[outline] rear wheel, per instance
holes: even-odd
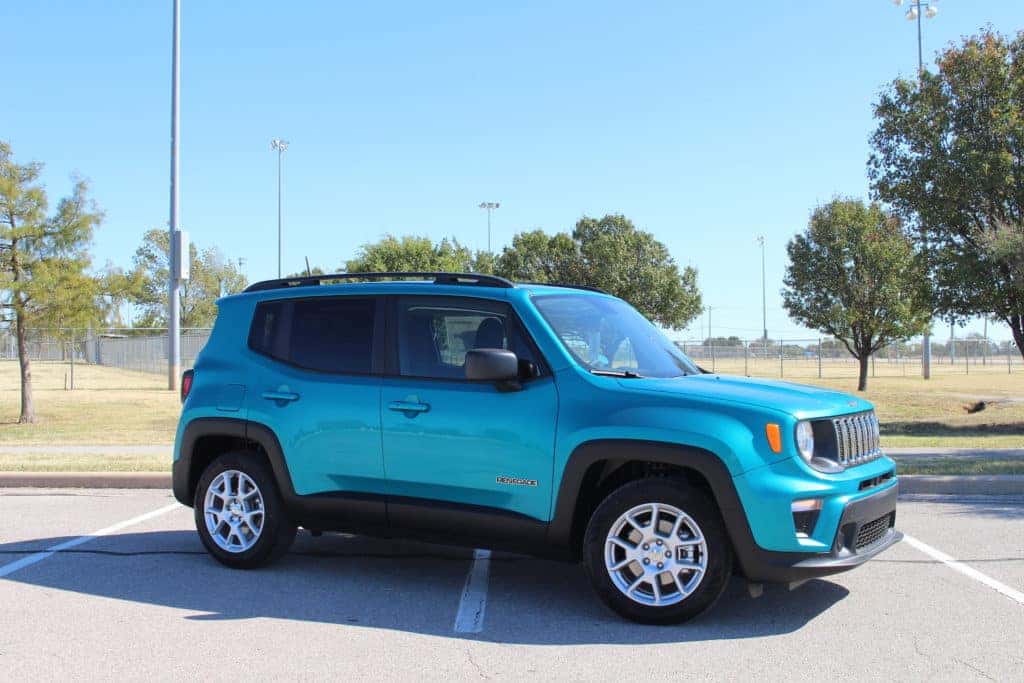
[[[194,502],[195,523],[202,542],[210,554],[223,564],[235,568],[248,569],[265,565],[285,554],[294,540],[296,528],[287,516],[272,473],[256,453],[237,452],[220,455],[206,469],[198,482]]]
[[[598,506],[588,525],[584,542],[583,556],[594,587],[604,602],[623,617],[643,623],[666,624],[683,622],[704,612],[720,597],[728,582],[732,568],[732,549],[717,509],[708,496],[679,479],[651,478],[628,483],[613,492]]]

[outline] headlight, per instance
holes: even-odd
[[[802,421],[796,425],[795,439],[798,451],[801,457],[809,464],[814,456],[814,439],[813,430],[810,422]]]

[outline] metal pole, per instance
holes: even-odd
[[[768,338],[766,322],[766,293],[765,244],[765,240],[764,236],[759,237],[762,254],[762,293],[763,315],[763,338],[766,344]]]
[[[929,325],[925,332],[923,337],[922,358],[922,375],[925,380],[930,379],[931,356],[930,335],[931,325],[929,320]],[[923,85],[923,62],[922,39],[922,13],[919,0],[917,1],[917,34],[919,66],[918,74],[919,78],[919,90]],[[922,237],[924,237],[924,230],[922,225]],[[921,245],[926,246],[923,241]]]
[[[818,372],[818,378],[821,379],[822,377],[822,341],[819,336],[817,348]]]
[[[987,336],[987,318],[983,318],[983,333],[984,341],[982,349],[982,362],[983,366],[987,364],[987,357],[989,349],[989,344]]]
[[[492,253],[491,230],[491,213],[492,209],[489,205],[487,208],[487,239],[488,253]]]
[[[179,229],[179,132],[180,110],[179,102],[180,82],[180,21],[181,15],[180,0],[173,0],[172,78],[171,113],[171,177],[170,200],[169,239],[170,250],[168,324],[168,390],[177,391],[180,373],[180,335],[179,331],[180,319],[180,282],[177,276],[179,270],[176,259],[186,257],[175,252],[176,233]]]
[[[749,376],[749,351],[748,342],[743,342],[744,354],[744,372],[745,376]]]
[[[278,215],[278,250],[277,277],[281,278],[282,268],[281,270],[282,250],[282,160],[283,150],[279,145],[278,150],[278,174],[277,193]]]

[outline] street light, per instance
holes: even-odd
[[[765,237],[761,235],[756,238],[761,248],[762,264],[762,294],[763,316],[763,341],[765,345],[767,345],[768,333],[767,335],[766,314],[766,286],[765,263]]]
[[[923,69],[922,38],[922,15],[928,19],[934,18],[938,13],[937,0],[910,0],[909,4],[909,8],[904,17],[909,21],[917,21],[917,27],[918,53],[919,63],[919,79]],[[903,5],[903,0],[893,0],[893,4],[899,7]]]
[[[181,368],[180,351],[180,300],[181,274],[183,263],[187,263],[188,253],[182,254],[176,250],[179,245],[179,180],[180,166],[179,162],[180,84],[180,33],[181,13],[180,0],[173,0],[172,36],[171,135],[170,173],[169,232],[168,307],[168,390],[177,390]]]
[[[910,7],[905,15],[906,19],[917,23],[918,70],[919,89],[921,86],[923,75],[922,26],[922,7],[924,18],[933,19],[939,12],[935,4],[938,0],[910,0]],[[931,321],[929,321],[929,325],[923,335],[922,344],[922,376],[925,380],[930,379],[931,351],[930,343]],[[921,226],[922,245],[927,257],[925,240],[926,236],[923,226]],[[904,0],[893,0],[894,6],[902,6]]]
[[[491,253],[491,215],[492,211],[497,209],[500,207],[500,203],[496,202],[483,202],[479,204],[479,208],[487,210],[487,245],[488,253]]]
[[[283,153],[287,150],[289,145],[288,141],[278,138],[274,138],[271,142],[271,150],[278,152],[278,252],[278,262],[277,277],[281,278],[282,230],[282,159]]]

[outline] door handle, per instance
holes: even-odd
[[[430,408],[429,404],[409,401],[393,401],[388,404],[388,408],[395,411],[420,413],[427,412]]]
[[[268,391],[262,393],[261,396],[264,399],[282,402],[289,402],[299,400],[299,395],[298,393],[283,391]]]

